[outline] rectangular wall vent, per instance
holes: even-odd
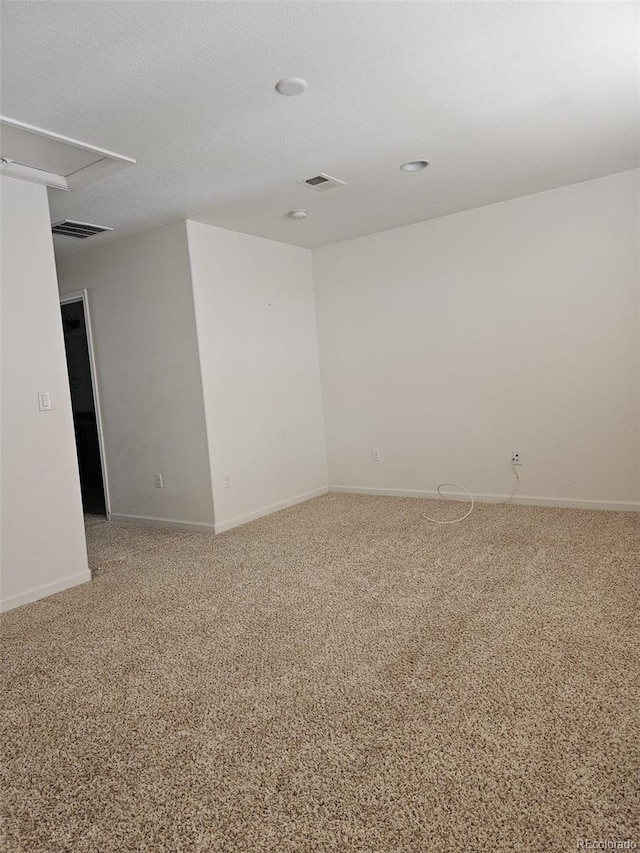
[[[55,223],[52,227],[52,233],[75,237],[81,239],[89,237],[108,231],[112,231],[112,228],[103,226],[69,220],[65,220]]]
[[[321,173],[317,175],[299,182],[317,191],[323,192],[332,189],[344,186],[346,186],[345,182],[324,173]]]

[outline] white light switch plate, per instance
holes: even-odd
[[[52,410],[52,406],[50,394],[48,391],[39,391],[38,394],[38,405],[40,411],[48,411]]]

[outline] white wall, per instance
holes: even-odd
[[[637,507],[640,497],[638,303],[638,174],[635,170],[313,250],[313,258],[330,480],[331,486],[380,490],[432,491],[440,481],[460,483],[479,495],[505,495],[512,489],[511,449],[523,454],[519,495],[578,505]],[[371,461],[371,448],[380,447],[381,462]]]
[[[189,221],[187,227],[210,450],[217,532],[327,490],[327,474],[320,387],[314,301],[309,250]],[[224,487],[224,474],[231,474],[231,488]]]
[[[89,580],[77,460],[46,188],[7,177],[0,177],[1,211],[1,303],[2,464],[1,597],[3,611]],[[38,406],[38,391],[50,391],[52,411],[40,412]]]
[[[213,511],[207,443],[185,225],[184,221],[84,251],[59,262],[60,290],[62,294],[88,288],[103,422],[112,516],[155,520],[213,529]],[[154,473],[164,476],[164,489],[155,488]]]

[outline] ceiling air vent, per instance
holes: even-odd
[[[103,226],[69,220],[65,220],[55,223],[52,227],[52,233],[69,236],[82,239],[96,235],[105,232],[114,230],[112,228]]]
[[[344,186],[346,186],[345,182],[323,173],[317,175],[299,182],[317,191],[323,192],[332,189]]]

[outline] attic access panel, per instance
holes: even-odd
[[[88,183],[125,166],[136,163],[134,159],[0,115],[0,174],[6,175],[68,191]]]

